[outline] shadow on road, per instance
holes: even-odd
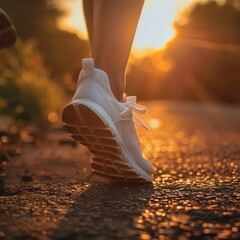
[[[52,236],[54,239],[65,240],[69,239],[73,240],[77,239],[96,238],[101,239],[101,237],[110,239],[112,237],[123,238],[136,236],[137,232],[135,220],[141,215],[148,205],[148,202],[154,192],[153,184],[135,185],[122,185],[117,184],[113,185],[109,185],[103,182],[98,183],[93,183],[85,192],[81,194],[60,222],[57,228],[52,232]]]

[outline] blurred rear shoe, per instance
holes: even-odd
[[[133,121],[133,117],[145,127],[144,123],[132,112],[136,111],[141,113],[145,112],[146,108],[135,103],[135,98],[127,98],[125,103],[117,101],[111,90],[107,74],[103,71],[94,67],[93,58],[83,59],[83,69],[80,73],[76,92],[70,104],[66,106],[63,112],[62,119],[66,128],[70,133],[72,137],[87,147],[93,154],[93,158],[91,163],[93,171],[97,175],[117,181],[136,182],[151,182],[152,178],[153,168],[151,164],[142,157],[140,146]]]
[[[15,28],[6,12],[4,11],[0,8],[0,48],[4,48],[12,46],[16,41],[16,37],[17,39]]]

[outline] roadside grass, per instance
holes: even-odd
[[[43,124],[49,122],[58,122],[62,109],[66,102],[67,96],[60,84],[52,79],[48,71],[43,63],[43,59],[40,53],[37,49],[33,41],[24,42],[18,41],[16,45],[9,49],[0,50],[0,115],[9,117],[15,120],[20,120],[26,122],[30,122],[39,124]]]

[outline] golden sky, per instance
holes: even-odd
[[[150,49],[154,50],[159,49],[164,47],[166,43],[174,37],[175,31],[173,27],[173,24],[176,19],[178,19],[182,12],[191,7],[194,3],[201,2],[205,2],[209,0],[145,0],[144,6],[138,26],[135,38],[134,40],[133,49],[135,53],[143,53]],[[81,38],[87,39],[87,33],[83,13],[81,0],[72,0],[64,1],[58,0],[59,4],[68,11],[69,14],[59,21],[59,26],[63,29],[77,33]],[[219,0],[219,2],[225,2],[225,0]]]

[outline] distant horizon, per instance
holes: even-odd
[[[174,38],[175,34],[175,30],[173,24],[177,20],[183,22],[187,20],[184,16],[180,16],[183,12],[191,8],[194,4],[199,3],[203,3],[211,0],[172,0],[168,4],[163,0],[145,0],[144,6],[137,30],[133,45],[133,53],[137,55],[144,55],[150,52],[159,50],[164,48],[168,42]],[[72,0],[67,2],[63,1],[58,2],[59,6],[63,9],[69,12],[67,15],[60,19],[58,24],[60,28],[77,34],[81,39],[87,40],[88,36],[85,24],[84,15],[82,5],[82,1],[78,0]],[[226,0],[218,0],[217,2],[221,4],[225,4]],[[158,21],[158,24],[152,26],[152,24]]]

